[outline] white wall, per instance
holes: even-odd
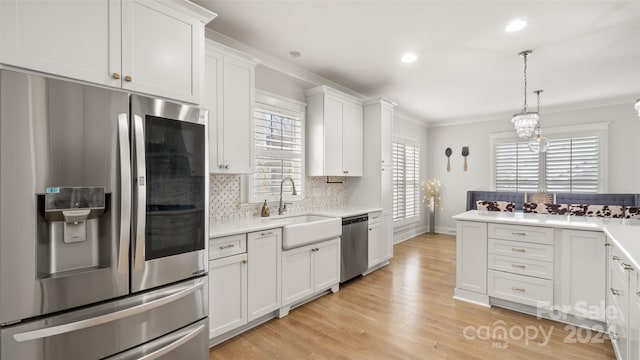
[[[491,121],[429,128],[428,139],[428,170],[429,178],[436,178],[443,183],[441,195],[443,208],[436,215],[436,231],[445,233],[454,228],[456,223],[450,217],[464,211],[466,206],[466,191],[471,190],[491,190],[490,175],[492,151],[490,147],[490,134],[494,132],[512,131],[513,128],[508,118]],[[553,127],[593,123],[610,122],[608,134],[608,171],[605,175],[608,187],[606,193],[640,193],[640,148],[637,144],[640,133],[640,120],[633,108],[633,104],[624,104],[579,110],[550,113],[542,112],[541,117],[543,129]],[[463,172],[463,158],[461,154],[462,146],[469,146],[468,171]],[[451,172],[446,172],[446,157],[444,153],[447,147],[451,147],[453,151],[451,158]]]
[[[420,144],[421,159],[420,176],[421,182],[428,179],[428,166],[429,160],[428,141],[428,129],[419,121],[400,111],[396,110],[394,115],[393,134],[394,137],[400,137],[414,140]],[[400,242],[422,233],[428,231],[428,215],[426,207],[422,205],[421,210],[420,222],[413,224],[400,227],[394,224],[394,242]],[[422,199],[422,190],[419,198]]]

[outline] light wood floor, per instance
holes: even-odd
[[[605,340],[600,343],[566,343],[565,339],[577,339],[574,332],[565,330],[565,325],[494,307],[490,309],[452,299],[455,277],[455,237],[446,235],[422,235],[394,246],[395,253],[390,265],[367,276],[356,279],[343,285],[338,293],[327,295],[293,310],[286,318],[273,320],[213,348],[209,359],[481,359],[615,359],[610,340]],[[507,337],[506,348],[498,348],[506,344],[498,337],[486,338],[480,328],[480,338],[471,339],[482,325],[492,331],[503,326],[513,335]],[[550,334],[550,341],[544,346],[544,337],[541,332],[536,337],[533,329]],[[528,330],[532,339],[527,343],[519,330]],[[588,335],[581,331],[580,335],[584,338]]]

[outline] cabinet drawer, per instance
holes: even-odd
[[[488,239],[488,254],[502,255],[524,259],[536,260],[538,261],[553,262],[553,246],[516,241],[501,240],[495,239]]]
[[[550,228],[527,226],[498,224],[488,224],[488,237],[491,238],[520,241],[533,243],[553,245],[553,229]]]
[[[553,302],[553,282],[549,280],[489,270],[488,273],[488,292],[489,296],[519,303],[536,307],[539,306],[550,306]]]
[[[373,213],[369,213],[368,216],[368,224],[372,224],[381,222],[382,217],[382,213],[380,212],[375,212]]]
[[[209,260],[212,260],[246,252],[246,234],[239,234],[230,236],[210,239],[209,246]]]
[[[536,277],[553,280],[553,263],[544,261],[539,261],[522,258],[516,258],[512,256],[489,254],[488,259],[488,267],[489,269]]]

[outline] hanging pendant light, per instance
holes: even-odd
[[[638,116],[640,117],[640,99],[637,99],[634,107],[637,112],[638,112]]]
[[[531,137],[528,143],[528,146],[531,151],[535,153],[543,153],[547,151],[548,145],[548,139],[542,135],[541,125],[539,118],[537,124],[535,131],[535,136]],[[540,115],[540,94],[544,90],[537,90],[533,92],[537,95],[537,114]]]
[[[514,126],[517,133],[520,138],[528,138],[532,135],[537,125],[539,118],[539,113],[528,111],[527,106],[527,56],[531,54],[533,50],[526,50],[519,53],[524,59],[524,104],[521,112],[512,117],[511,121]]]

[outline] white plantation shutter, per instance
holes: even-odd
[[[257,104],[255,112],[255,123],[254,138],[255,144],[254,173],[250,182],[251,194],[251,202],[260,202],[264,200],[278,200],[280,191],[280,184],[283,178],[288,176],[294,180],[298,193],[297,197],[303,198],[303,153],[302,136],[303,132],[301,117],[292,114],[263,109]],[[286,182],[283,189],[286,194],[291,194],[292,188],[290,182]]]
[[[517,191],[534,192],[544,187],[545,191],[556,192],[594,193],[599,192],[600,167],[599,160],[600,152],[598,136],[586,136],[582,137],[549,139],[549,146],[546,153],[539,154],[531,152],[525,142],[498,143],[495,147],[495,190],[500,191]]]
[[[408,141],[394,141],[392,146],[393,166],[393,220],[396,221],[418,216],[420,213],[420,175],[419,171],[420,165],[420,151],[418,146]]]
[[[549,147],[546,156],[546,184],[548,191],[586,193],[597,193],[599,186],[599,162],[598,164],[599,153],[598,136],[590,136],[588,137],[582,137],[559,139],[554,139],[549,141]]]
[[[496,145],[495,170],[496,191],[521,191],[534,192],[539,189],[539,164],[540,160],[538,154],[531,152],[525,142],[515,142],[511,143],[502,143]]]

